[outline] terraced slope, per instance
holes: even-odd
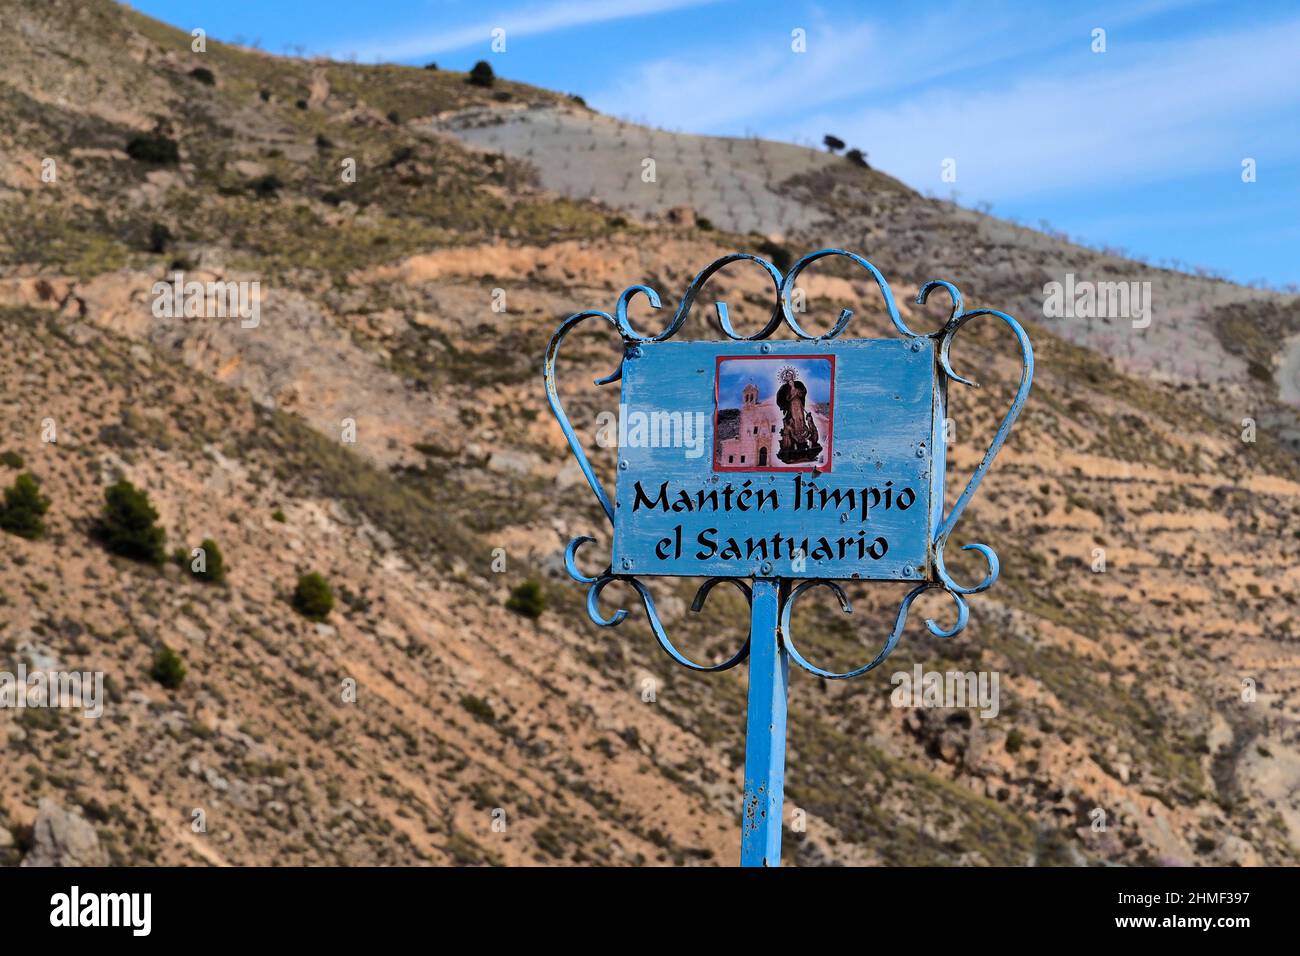
[[[1127,356],[1098,336],[1131,334],[1041,318],[1041,285],[1059,271],[1136,276],[1135,265],[918,196],[882,174],[791,147],[687,138],[624,127],[551,93],[508,83],[483,91],[446,72],[286,60],[215,43],[194,55],[187,36],[109,3],[7,3],[0,44],[0,432],[0,486],[29,470],[52,502],[43,540],[0,535],[0,670],[47,665],[106,672],[110,697],[98,721],[67,712],[0,710],[0,860],[17,863],[29,852],[42,800],[86,818],[111,863],[696,864],[735,863],[745,675],[695,676],[659,653],[639,612],[613,631],[588,624],[559,556],[571,535],[606,530],[540,394],[539,358],[558,319],[579,307],[609,307],[625,284],[648,280],[671,304],[701,264],[739,247],[781,258],[824,243],[860,248],[887,272],[901,301],[930,277],[956,280],[975,303],[1018,310],[1030,324],[1040,364],[1031,405],[956,536],[998,547],[1004,579],[973,602],[971,627],[949,643],[927,637],[919,617],[951,610],[923,602],[888,670],[986,670],[1000,674],[999,714],[892,707],[888,674],[840,685],[794,676],[787,804],[807,821],[785,841],[791,863],[1294,863],[1297,838],[1297,525],[1300,485],[1279,343],[1295,333],[1295,300],[1157,271],[1169,310]],[[109,556],[91,533],[108,485],[121,474],[149,493],[171,549],[216,539],[230,569],[224,586]],[[984,385],[954,397],[953,490],[977,460],[1012,391],[1010,346],[992,326],[965,331],[953,359]],[[900,594],[858,587],[849,617],[813,593],[794,620],[806,653],[845,666],[872,655]],[[696,615],[687,583],[654,582],[667,624],[685,649],[716,659],[741,639],[741,600],[720,588]],[[260,321],[155,318],[153,285],[179,272],[199,280],[259,281]],[[588,384],[618,359],[618,343],[584,333],[566,345],[561,378],[574,422],[594,449],[599,412],[616,408],[617,394]],[[662,194],[620,195],[627,171],[596,164],[586,193],[552,161],[565,144],[600,155],[622,136],[638,169],[644,140],[656,151]],[[863,334],[885,334],[873,290],[853,271],[824,268],[808,276],[809,325],[856,307]],[[739,268],[709,287],[748,328],[766,313],[762,277]],[[338,598],[326,622],[304,620],[289,600],[299,574],[325,574]],[[731,149],[735,196],[674,170]],[[512,588],[537,579],[549,605],[536,621],[505,608]],[[182,656],[189,674],[170,690],[149,673],[163,644]],[[141,135],[176,141],[176,163],[134,159],[127,146]],[[1256,441],[1242,442],[1242,417],[1256,419]],[[688,334],[714,335],[698,310]],[[614,454],[593,451],[608,480]]]

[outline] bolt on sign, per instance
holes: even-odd
[[[588,483],[612,526],[610,566],[593,576],[579,570],[576,551],[594,538],[583,534],[570,541],[564,556],[569,575],[588,587],[587,614],[600,627],[618,626],[629,612],[601,613],[600,596],[609,584],[621,580],[636,591],[658,644],[679,664],[698,671],[721,671],[749,661],[749,691],[741,846],[741,865],[779,865],[783,807],[785,727],[789,662],[825,679],[854,678],[879,665],[899,643],[913,601],[928,590],[944,591],[954,602],[956,619],[949,628],[927,619],[930,633],[946,639],[965,629],[969,614],[967,596],[990,589],[1000,575],[997,554],[986,544],[962,545],[984,557],[985,577],[974,585],[959,584],[943,562],[949,536],[1007,437],[1030,391],[1033,351],[1024,329],[1009,314],[989,309],[966,310],[957,286],[940,280],[922,286],[916,303],[941,290],[951,302],[950,316],[939,331],[917,334],[904,323],[884,276],[866,259],[843,250],[827,249],[805,255],[783,275],[771,262],[739,252],[718,259],[695,277],[668,325],[656,335],[639,334],[628,319],[629,304],[639,295],[660,309],[660,296],[647,285],[632,285],[619,296],[613,314],[589,309],[563,321],[548,346],[543,370],[548,401]],[[950,510],[945,511],[945,423],[949,383],[976,384],[953,371],[948,354],[956,332],[981,315],[999,319],[1013,331],[1023,361],[1019,389],[982,459]],[[622,338],[625,354],[620,366],[596,385],[622,384],[615,494],[611,500],[573,430],[559,396],[554,369],[560,346],[570,331],[591,318],[609,324]],[[839,580],[912,582],[876,656],[856,669],[838,672],[818,667],[799,652],[791,631],[791,611],[798,597],[818,585],[830,589],[846,613],[852,610]],[[642,575],[704,577],[691,609],[699,612],[713,587],[727,582],[743,593],[751,608],[749,640],[726,661],[706,665],[689,659],[670,641]],[[818,336],[803,330],[791,302],[798,277],[811,262],[841,256],[864,268],[881,293],[897,339],[842,339],[854,313],[846,308],[830,331]],[[720,341],[674,341],[703,286],[721,268],[744,259],[756,263],[769,275],[774,293],[771,316],[763,328],[747,337],[733,329],[725,301],[714,303]],[[769,340],[783,326],[795,335],[792,341]]]

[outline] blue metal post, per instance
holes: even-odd
[[[788,673],[788,655],[778,635],[778,616],[781,597],[779,584],[775,579],[757,578],[753,587],[750,644],[746,751],[742,816],[741,866],[779,866],[781,858]]]

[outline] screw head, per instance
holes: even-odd
[[[920,351],[922,344],[919,338],[913,338],[910,344],[911,351],[916,352]]]
[[[925,447],[926,446],[922,445],[917,448],[916,457],[921,458],[925,458]]]
[[[629,463],[626,459],[622,459],[619,463],[619,469],[625,471],[629,469]]]
[[[626,557],[622,559],[621,565],[624,570],[628,570],[632,568],[633,564],[633,560],[629,557]]]
[[[630,358],[640,358],[642,355],[642,349],[638,346],[634,346],[627,350],[627,356]]]
[[[761,353],[770,353],[771,349],[771,345],[768,343],[763,343],[761,346]]]
[[[763,562],[760,567],[760,571],[762,575],[766,576],[771,574],[773,567],[770,562]]]
[[[914,568],[910,565],[905,565],[902,569],[902,573],[904,576],[909,578],[914,576],[915,572]]]

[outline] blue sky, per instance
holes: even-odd
[[[759,402],[773,400],[780,385],[778,374],[785,366],[794,366],[808,389],[810,402],[828,402],[830,398],[830,377],[831,363],[824,359],[784,359],[779,357],[767,359],[737,358],[722,360],[718,374],[718,405],[722,408],[739,408],[743,402],[743,388],[751,381],[759,387]]]
[[[221,40],[252,42],[271,52],[305,52],[465,69],[481,58],[490,60],[499,75],[583,96],[593,108],[672,130],[817,143],[829,132],[866,151],[873,165],[920,190],[971,205],[988,201],[993,213],[1162,260],[1208,266],[1241,281],[1300,283],[1300,5],[1272,0],[1247,3],[1146,0],[1089,4],[843,2],[839,0],[508,0],[389,0],[383,3],[288,0],[142,0],[136,8],[185,29],[200,26]],[[506,51],[491,51],[494,27],[505,29]],[[1254,159],[1256,182],[1242,182],[1242,162]],[[943,181],[944,160],[955,160],[956,182]],[[1105,52],[1093,52],[1095,29],[1105,30]],[[793,50],[793,30],[804,30],[805,52]]]

